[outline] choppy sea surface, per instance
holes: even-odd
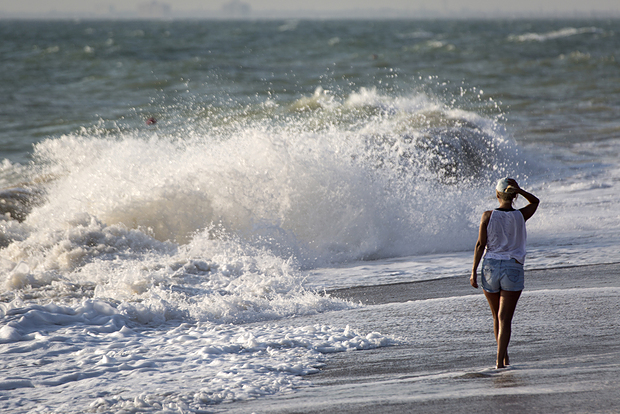
[[[620,249],[620,22],[616,20],[497,21],[298,21],[0,21],[0,366],[0,407],[11,412],[107,412],[204,411],[215,405],[295,390],[335,352],[370,349],[398,343],[390,333],[359,331],[352,316],[362,306],[321,294],[323,289],[421,280],[468,274],[481,213],[495,206],[493,182],[508,175],[542,199],[538,213],[529,221],[527,269],[617,262]],[[332,312],[334,324],[290,325],[288,319]]]

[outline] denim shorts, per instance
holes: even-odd
[[[502,260],[485,258],[482,264],[482,276],[481,280],[483,289],[490,293],[497,293],[501,290],[510,291],[520,291],[524,289],[524,272],[523,265],[513,259],[507,260]]]

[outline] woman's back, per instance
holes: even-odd
[[[526,254],[526,240],[527,234],[523,214],[518,210],[505,211],[499,210],[493,210],[487,226],[487,238],[486,249],[484,257],[501,260],[507,260],[514,259],[523,265]]]

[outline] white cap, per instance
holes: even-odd
[[[511,185],[508,183],[509,177],[506,177],[499,180],[496,186],[496,191],[502,193],[513,193],[514,189],[513,188],[507,189]]]

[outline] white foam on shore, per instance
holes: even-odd
[[[377,333],[362,334],[348,328],[334,328],[317,324],[297,327],[275,324],[249,327],[221,324],[184,324],[153,329],[131,329],[122,313],[105,302],[90,300],[75,308],[53,305],[12,308],[3,304],[2,312],[9,321],[0,331],[0,353],[6,357],[1,360],[4,376],[0,377],[0,393],[6,393],[0,405],[3,410],[44,410],[51,412],[78,413],[86,410],[159,412],[163,410],[199,410],[210,404],[243,400],[290,391],[303,384],[301,376],[316,372],[328,353],[368,349],[392,344],[393,340]],[[69,385],[72,392],[57,393]]]

